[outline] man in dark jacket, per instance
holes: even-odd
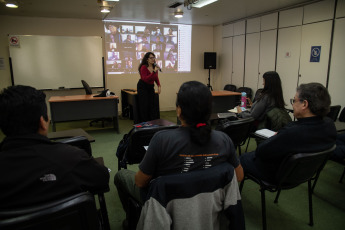
[[[331,102],[330,96],[326,88],[319,83],[300,84],[294,97],[291,101],[293,107],[294,115],[297,121],[289,123],[283,128],[278,131],[278,133],[260,144],[254,152],[243,154],[240,159],[245,174],[250,173],[262,179],[270,182],[274,182],[276,174],[282,161],[290,154],[297,153],[319,152],[330,148],[335,144],[336,136],[336,130],[333,121],[325,117],[329,110]]]
[[[59,143],[51,142],[47,137],[49,122],[45,100],[45,94],[31,87],[18,85],[9,87],[0,93],[0,128],[6,136],[0,145],[0,209],[22,208],[23,207],[50,201],[85,191],[93,191],[102,190],[108,188],[109,177],[109,173],[107,168],[99,164],[83,150],[69,145]]]

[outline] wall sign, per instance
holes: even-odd
[[[321,48],[321,46],[312,46],[311,49],[310,62],[320,62]]]

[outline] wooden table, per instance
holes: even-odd
[[[228,112],[228,110],[232,109],[236,106],[240,104],[241,96],[241,94],[242,93],[223,90],[221,91],[211,91],[213,98],[212,114],[213,113],[219,113]]]
[[[56,123],[59,122],[94,119],[98,118],[111,117],[113,118],[114,129],[119,133],[118,110],[118,96],[100,97],[92,97],[95,95],[75,95],[71,96],[53,96],[49,99],[51,114],[52,129],[55,133],[56,129]]]

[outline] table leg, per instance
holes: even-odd
[[[114,128],[118,134],[120,133],[119,128],[119,123],[118,116],[114,117],[113,118],[113,124]]]

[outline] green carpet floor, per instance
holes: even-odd
[[[345,180],[342,184],[338,183],[340,177],[343,171],[344,167],[336,163],[329,161],[322,172],[315,190],[313,197],[314,227],[308,226],[309,217],[308,206],[307,183],[296,188],[282,192],[280,196],[278,204],[274,204],[275,193],[266,192],[267,223],[268,229],[291,230],[340,230],[345,229]],[[90,127],[88,121],[82,121],[59,123],[57,125],[57,131],[78,128],[82,128],[97,140],[92,145],[93,157],[103,157],[106,166],[111,169],[110,176],[110,192],[105,194],[111,229],[116,230],[122,229],[122,221],[125,217],[117,192],[113,182],[114,176],[117,171],[117,159],[115,155],[118,144],[122,138],[133,126],[133,120],[119,118],[120,130],[120,134],[117,134],[112,127],[112,123],[106,124],[106,127],[102,128],[100,123]],[[261,202],[259,186],[250,181],[246,181],[242,193],[242,202],[244,211],[247,230],[252,230],[261,229]],[[160,113],[162,118],[176,123],[176,115],[175,111],[169,111]],[[251,141],[249,147],[248,151],[253,151],[256,147],[255,141]],[[137,165],[130,165],[129,169],[137,171]],[[5,136],[0,132],[0,141]],[[242,153],[246,149],[242,147]]]

